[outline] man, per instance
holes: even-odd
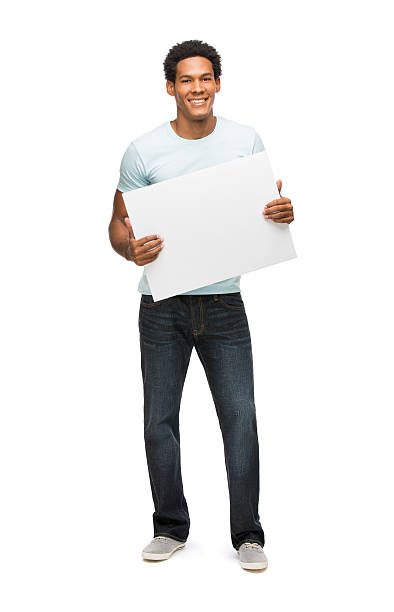
[[[246,569],[263,569],[267,567],[267,559],[263,550],[265,539],[258,512],[259,484],[259,450],[256,419],[251,341],[246,313],[240,291],[240,277],[230,278],[165,299],[154,302],[144,271],[138,286],[141,297],[139,316],[140,345],[144,395],[144,437],[149,476],[155,511],[153,515],[154,539],[142,550],[142,558],[151,560],[168,559],[173,552],[183,547],[189,534],[190,520],[182,483],[180,457],[179,412],[183,387],[193,346],[197,352],[207,376],[222,433],[230,501],[230,521],[232,545],[237,550],[241,566]],[[202,41],[192,40],[172,46],[164,62],[167,92],[176,99],[177,119],[165,123],[134,140],[127,149],[122,159],[118,186],[115,194],[112,219],[109,226],[110,241],[115,251],[138,266],[143,266],[156,260],[165,245],[161,236],[154,234],[136,239],[122,196],[124,192],[264,150],[264,146],[255,129],[212,114],[215,94],[220,91],[221,59],[215,49]],[[281,197],[263,207],[264,218],[279,223],[291,223],[294,218],[290,199]],[[189,248],[199,248],[199,244],[192,244]],[[277,181],[280,195],[281,181]]]

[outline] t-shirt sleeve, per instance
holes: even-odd
[[[117,188],[120,192],[125,192],[149,185],[150,183],[146,175],[144,164],[139,154],[135,145],[131,143],[125,152],[122,158],[120,168],[120,176]]]
[[[254,132],[254,139],[252,153],[253,154],[261,152],[263,152],[265,149],[264,145],[259,135],[255,130]]]

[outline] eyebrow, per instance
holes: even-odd
[[[213,76],[213,73],[211,72],[206,72],[201,75],[202,77],[205,76]],[[192,75],[182,75],[178,77],[180,78],[179,79],[187,77],[192,78],[193,78]]]

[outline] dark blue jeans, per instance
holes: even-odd
[[[190,526],[188,508],[183,491],[180,457],[179,413],[184,383],[192,351],[194,346],[204,368],[215,406],[222,434],[230,502],[230,523],[232,544],[236,550],[245,541],[259,542],[264,547],[264,533],[260,523],[258,510],[259,490],[259,449],[255,408],[252,351],[249,327],[242,296],[240,292],[214,295],[179,295],[154,302],[151,295],[141,294],[139,317],[140,345],[144,396],[144,437],[149,476],[155,511],[153,515],[154,536],[163,535],[186,542]]]

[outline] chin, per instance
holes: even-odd
[[[196,119],[205,119],[209,117],[209,113],[200,114],[196,113],[198,114],[193,114],[190,116]]]
[[[210,108],[208,112],[204,111],[205,112],[202,112],[197,109],[192,113],[189,112],[189,116],[196,119],[200,119],[200,120],[208,118],[210,116],[212,109]]]

